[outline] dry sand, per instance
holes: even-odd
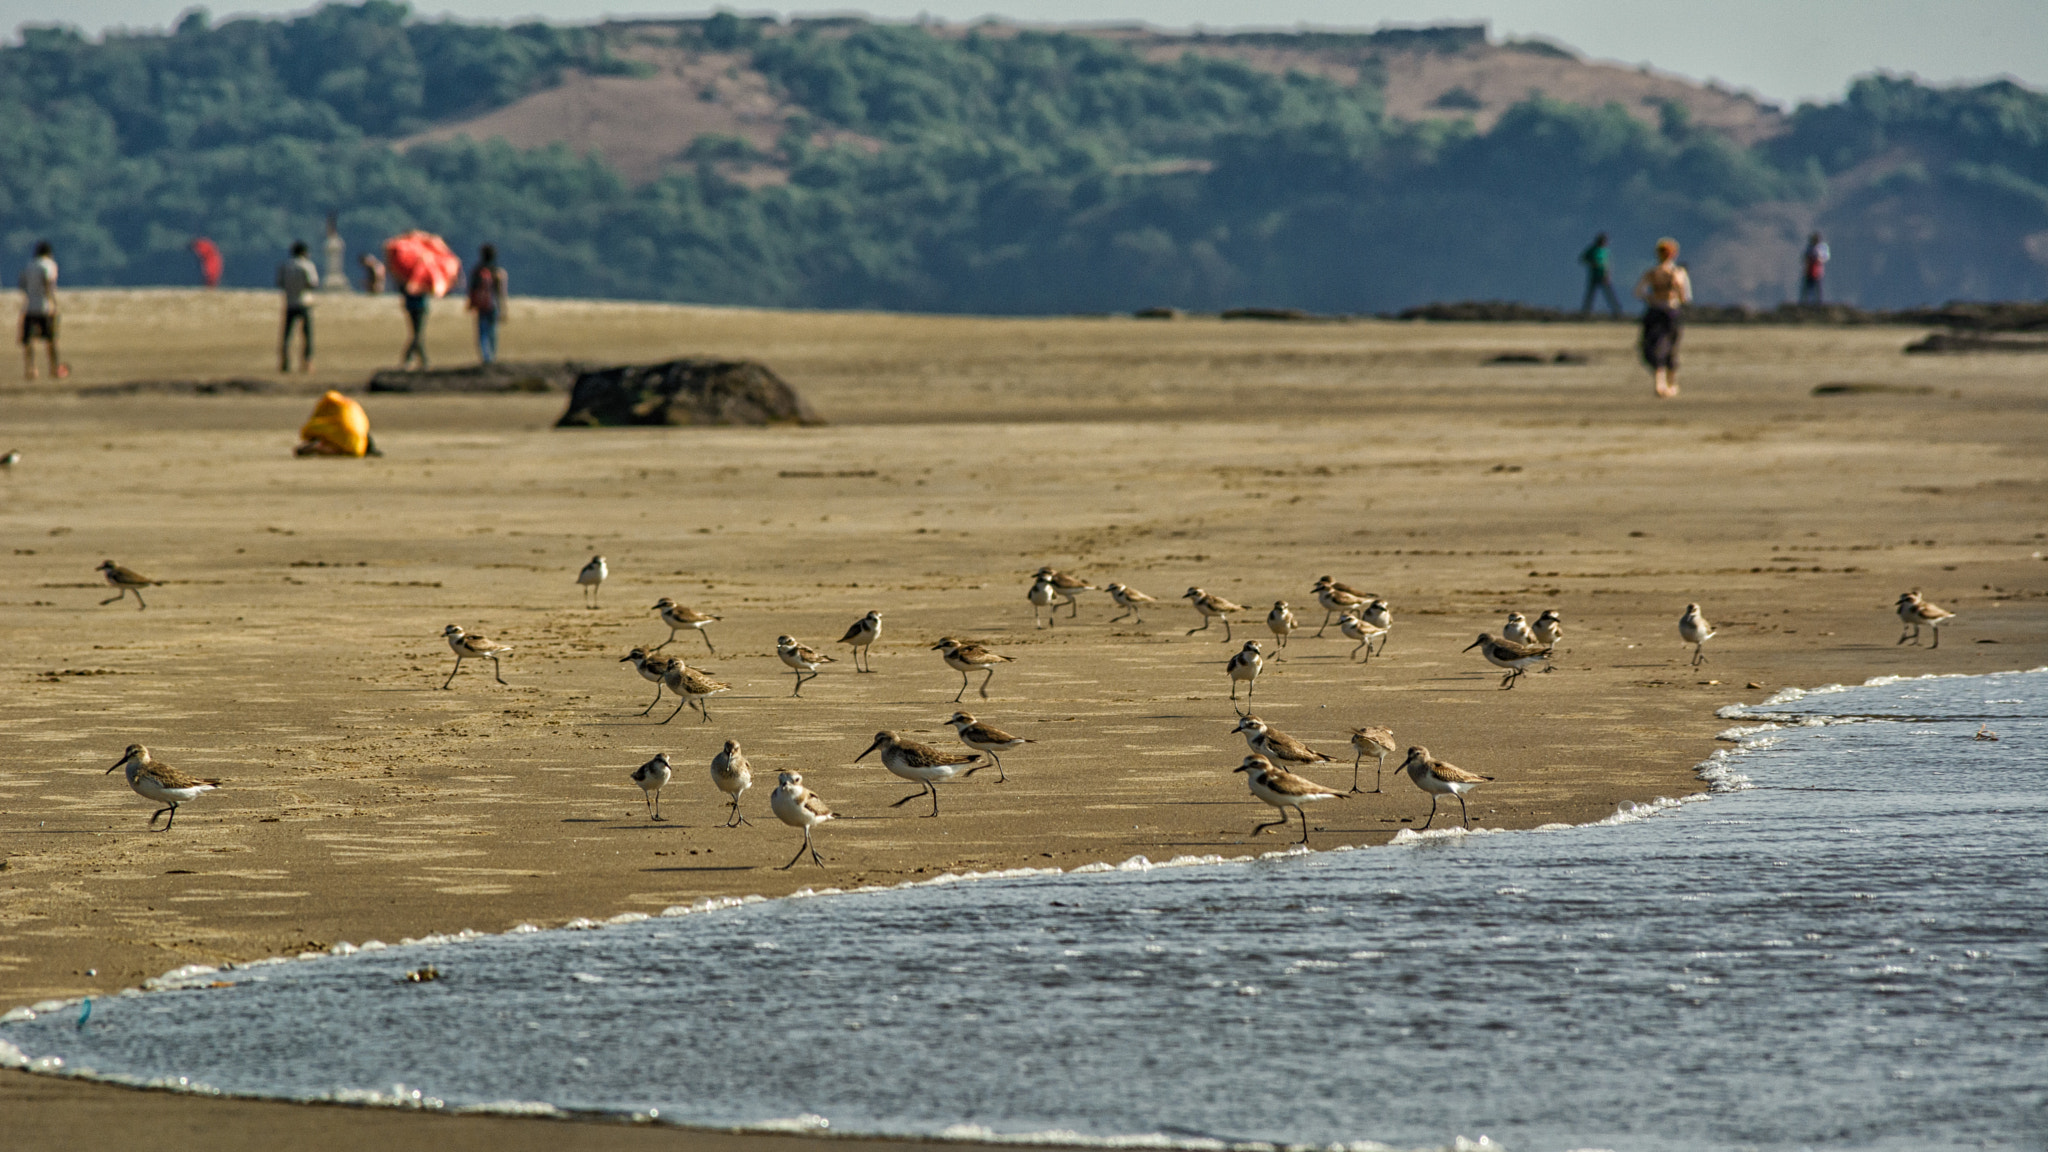
[[[296,460],[288,452],[310,397],[76,396],[76,388],[140,379],[264,376],[276,307],[267,293],[75,292],[65,298],[70,380],[0,388],[5,444],[24,459],[0,478],[0,615],[10,642],[0,657],[0,1005],[121,989],[180,964],[229,962],[350,942],[650,911],[719,894],[896,882],[956,870],[1282,848],[1239,778],[1221,626],[1199,635],[1179,592],[1196,583],[1248,606],[1235,633],[1265,640],[1264,609],[1285,597],[1308,625],[1258,685],[1257,713],[1337,756],[1349,726],[1371,722],[1497,781],[1474,794],[1474,823],[1497,828],[1599,819],[1622,804],[1693,791],[1724,705],[1795,685],[2048,664],[2043,369],[2026,357],[1906,358],[1902,329],[1693,329],[1679,402],[1654,402],[1623,327],[934,318],[521,301],[504,335],[507,357],[640,360],[687,354],[752,355],[776,367],[833,423],[820,429],[551,430],[565,397],[365,396],[385,459]],[[350,1117],[332,1110],[197,1101],[0,1075],[0,1107],[50,1148],[88,1131],[179,1148],[197,1139],[398,1147],[564,1145],[557,1124]],[[912,788],[855,756],[883,725],[947,746],[958,678],[927,647],[941,634],[970,635],[1013,657],[971,711],[1037,741],[993,774],[943,786],[944,815],[888,806]],[[652,692],[618,657],[667,633],[647,607],[663,594],[718,614],[716,659],[687,633],[670,648],[734,686],[706,722],[638,716]],[[342,298],[320,304],[320,374],[290,389],[357,384],[404,342],[395,299]],[[1466,644],[1510,610],[1559,609],[1569,633],[1556,669],[1509,691]],[[1326,573],[1386,595],[1397,617],[1385,658],[1354,665],[1342,639],[1316,640],[1312,580]],[[144,830],[150,807],[103,771],[131,740],[226,787],[188,806],[169,833]],[[1033,629],[1025,575],[1042,562],[1159,596],[1143,625],[1117,624],[1099,592],[1055,628]],[[1314,846],[1382,842],[1429,810],[1406,781],[1315,812]],[[778,871],[798,840],[766,812],[774,772],[794,768],[846,818],[819,831],[827,868]],[[725,737],[742,740],[757,771],[745,828],[724,830],[704,766]],[[1961,613],[1937,651],[1898,645],[1892,599],[1912,587]],[[502,687],[473,662],[445,693],[449,621],[517,645]],[[783,631],[840,656],[797,702],[772,647]],[[628,773],[658,749],[678,761],[662,825],[648,821]],[[871,677],[830,642],[870,607],[887,614]],[[167,583],[107,608],[94,564],[109,556]],[[1691,599],[1722,627],[1696,672],[1674,626]],[[466,324],[445,302],[430,328],[440,362],[466,359]],[[613,565],[600,611],[582,608],[574,571],[595,551]],[[1483,366],[1496,352],[1587,353],[1586,365]],[[574,1139],[706,1143],[709,1137],[594,1127]],[[1816,397],[1828,381],[1904,389]],[[1348,785],[1348,762],[1309,775]]]

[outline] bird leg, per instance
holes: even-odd
[[[1703,642],[1700,644],[1696,644],[1695,656],[1692,662],[1692,667],[1698,667],[1705,659],[1703,653]]]
[[[1437,805],[1440,798],[1440,794],[1432,793],[1432,809],[1428,819],[1426,821],[1423,830],[1427,830],[1433,822],[1434,817],[1437,812]]]
[[[1308,835],[1309,831],[1305,809],[1299,807],[1295,808],[1301,817],[1303,833],[1300,843],[1304,845],[1308,844]],[[1283,808],[1283,822],[1285,820]]]
[[[696,702],[696,708],[700,713],[701,721],[709,723],[708,706],[708,696]]]
[[[690,702],[689,697],[683,697],[681,702],[670,716],[660,723],[666,724],[673,720]]]
[[[1279,820],[1272,822],[1262,823],[1255,826],[1250,834],[1256,835],[1261,834],[1265,829],[1284,825],[1288,823],[1288,819],[1285,815],[1283,809]]]
[[[493,656],[494,676],[501,685],[509,686],[509,684],[503,680],[498,657]]]
[[[1371,642],[1369,638],[1361,642],[1358,646],[1354,648],[1350,654],[1350,658],[1355,661],[1360,648],[1368,648]]]
[[[1228,615],[1221,617],[1224,621],[1226,628],[1226,634],[1224,642],[1228,643],[1232,642],[1231,625]]]
[[[795,683],[792,694],[793,697],[800,696],[801,687],[805,678],[802,669],[794,669]]]
[[[1006,783],[1006,774],[1002,767],[1000,759],[993,751],[988,753],[997,768],[999,772],[999,783]]]
[[[1325,620],[1316,633],[1317,638],[1323,637],[1332,617],[1335,613],[1330,610],[1326,610],[1326,615]]]
[[[153,830],[155,820],[166,813],[171,814],[162,830],[168,831],[175,818],[177,804],[173,803],[164,808],[158,810],[152,814],[147,826]]]
[[[1457,798],[1460,800],[1461,808],[1461,819],[1465,827],[1469,828],[1470,824],[1469,819],[1469,810],[1462,794],[1458,794]]]
[[[807,851],[811,851],[815,858],[815,852],[811,847],[808,827],[803,844],[793,858],[779,870],[787,870],[793,867],[795,863],[801,860]]]
[[[958,693],[956,693],[956,703],[960,702],[969,681],[968,674],[962,670],[962,685]]]
[[[1934,641],[1929,650],[1939,649],[1939,626],[1937,625],[1931,629],[1934,635]]]
[[[900,807],[910,802],[921,798],[930,787],[928,782],[921,787],[920,792],[906,797],[890,805],[891,808]]]
[[[711,654],[715,656],[716,652],[715,647],[709,639],[708,634],[701,628],[697,630],[700,637],[704,639]]]
[[[1214,618],[1205,614],[1203,617],[1204,623],[1200,628],[1188,630],[1187,635],[1192,635],[1200,631],[1208,630]]]
[[[139,610],[144,610],[147,606],[139,588],[133,590],[139,606]]]
[[[461,664],[464,658],[461,654],[458,654],[456,664],[449,677],[444,683],[443,688],[445,690],[449,688],[455,676],[459,672]]]
[[[1376,794],[1382,791],[1381,781],[1384,765],[1385,753],[1381,752],[1379,756],[1379,763],[1376,769],[1376,788],[1373,790]]]
[[[657,691],[655,697],[640,715],[643,716],[649,715],[653,706],[661,699],[662,685],[657,682]]]
[[[979,694],[982,699],[988,699],[987,686],[992,679],[995,667],[991,666],[988,670],[983,683],[980,687]]]
[[[98,602],[102,606],[109,605],[125,598],[127,590],[123,588],[118,591],[116,596]],[[1904,640],[1903,634],[1900,642]]]
[[[1362,751],[1354,758],[1354,779],[1350,791],[1354,793],[1359,793],[1363,791],[1358,785],[1358,781],[1362,759]]]
[[[751,824],[738,809],[739,798],[736,794],[731,800],[729,817],[725,827],[733,827],[739,824]]]
[[[659,645],[654,648],[649,650],[651,652],[658,651],[674,641],[678,631],[672,627],[670,637]]]

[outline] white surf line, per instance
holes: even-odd
[[[673,905],[656,914],[625,912],[600,920],[579,917],[551,930],[526,922],[499,934],[470,930],[402,939],[397,946],[370,939],[360,946],[340,941],[327,949],[216,966],[188,964],[111,995],[121,998],[212,987],[218,974],[395,948],[438,946],[547,931],[585,931],[725,910],[771,901],[876,893],[985,880],[1126,872],[1263,861],[1368,850],[1376,846],[1345,845],[1319,850],[1298,846],[1249,856],[1182,855],[1158,864],[1139,854],[1120,863],[1096,862],[1071,868],[1042,867],[941,874],[927,879],[852,888],[804,888],[776,898],[759,895],[708,898],[689,905]],[[1812,697],[1919,680],[1982,678],[2048,673],[2048,665],[2018,671],[1873,677],[1860,685],[1831,684],[1810,689],[1786,688],[1755,705],[1730,704],[1715,711],[1723,719],[1757,719],[1763,723],[1726,729],[1715,737],[1735,746],[1718,750],[1695,767],[1695,776],[1708,784],[1706,792],[1625,805],[1607,817],[1581,825],[1554,823],[1527,829],[1401,829],[1383,848],[1394,848],[1460,838],[1619,826],[1661,816],[1720,794],[1755,789],[1755,783],[1732,767],[1741,754],[1775,746],[1777,731],[1868,721],[1815,714],[1771,714],[1760,710]],[[1159,1136],[1097,1138],[1062,1132],[1005,1135],[974,1128],[975,1135],[956,1137],[963,1142],[1189,1150],[1193,1152],[1293,1152],[1288,1146],[1264,1143],[1191,1140]],[[148,1079],[68,1068],[61,1057],[30,1058],[12,1043],[0,1038],[0,1069],[13,1068],[35,1073],[224,1098],[275,1100],[279,1097],[228,1093],[181,1077]],[[307,1102],[569,1118],[585,1115],[542,1102],[511,1101],[448,1107],[440,1100],[396,1084],[392,1093],[350,1090]],[[701,1130],[740,1133],[820,1132],[830,1127],[826,1117],[807,1116]],[[48,1000],[0,1013],[0,1025],[76,1008],[95,996]],[[1318,1148],[1318,1152],[1401,1152],[1389,1146],[1367,1142]],[[1477,1143],[1461,1137],[1441,1152],[1478,1152],[1500,1148],[1482,1136]],[[934,1139],[928,1134],[901,1135],[862,1133],[862,1137]],[[630,1115],[634,1121],[670,1123],[651,1113]],[[586,1115],[617,1118],[618,1113],[594,1112]]]

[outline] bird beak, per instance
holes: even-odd
[[[118,761],[102,774],[109,774],[113,771],[120,768],[128,761],[129,757],[125,756]]]
[[[619,662],[630,662],[633,656],[629,655],[628,656],[622,657]]]
[[[856,763],[881,746],[882,742],[878,739],[873,743],[856,758]]]
[[[1245,772],[1249,770],[1249,766],[1242,764],[1233,770],[1233,774]]]
[[[1460,651],[1468,651],[1480,645],[1480,641],[1476,640],[1470,645],[1466,646],[1466,648]]]

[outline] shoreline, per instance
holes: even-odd
[[[1652,404],[1623,330],[1610,326],[1161,324],[666,312],[533,301],[507,357],[656,359],[690,351],[762,359],[836,423],[825,428],[548,431],[564,397],[369,397],[383,461],[293,461],[287,452],[308,402],[298,397],[104,399],[10,391],[11,434],[24,459],[0,483],[0,521],[19,545],[0,561],[0,617],[15,640],[0,667],[17,685],[0,718],[0,1005],[106,993],[181,966],[319,951],[336,942],[645,913],[725,895],[893,885],[942,873],[1255,851],[1246,829],[1266,813],[1228,773],[1243,754],[1219,665],[1229,649],[1172,596],[1194,582],[1247,605],[1236,630],[1264,640],[1264,604],[1284,595],[1306,626],[1259,684],[1254,712],[1334,754],[1351,724],[1372,723],[1498,781],[1474,794],[1473,821],[1486,829],[1594,822],[1624,804],[1684,793],[1718,730],[1712,708],[1782,688],[1902,673],[1972,673],[2048,662],[2048,539],[2019,530],[2048,508],[2048,408],[2025,364],[1901,356],[1896,332],[1820,329],[1695,332],[1682,402]],[[263,300],[164,295],[145,316],[70,317],[71,389],[144,376],[224,375],[270,357],[275,317]],[[1011,781],[950,783],[940,821],[890,807],[906,787],[853,755],[884,724],[947,747],[956,706],[1040,742],[1006,761]],[[715,659],[689,636],[677,650],[734,685],[711,724],[637,717],[648,696],[617,656],[663,637],[644,608],[665,594],[722,614]],[[1347,641],[1319,640],[1307,582],[1328,571],[1388,596],[1398,623],[1387,656],[1350,664]],[[171,836],[142,831],[146,806],[99,770],[138,739],[171,765],[229,782],[182,813]],[[1466,645],[1504,612],[1563,611],[1564,658],[1509,692]],[[1022,578],[1040,563],[1144,588],[1162,600],[1134,627],[1088,592],[1076,623],[1033,629]],[[851,676],[844,653],[797,705],[766,640],[783,631],[822,649],[869,607],[891,613],[872,676]],[[792,768],[847,818],[822,830],[829,873],[776,873],[793,845],[760,805],[774,772]],[[1379,844],[1422,821],[1428,798],[1397,778],[1388,792],[1315,812],[1314,847]],[[399,343],[397,309],[324,314],[320,383],[362,381]],[[719,830],[702,767],[726,736],[755,759],[754,828]],[[484,671],[440,693],[451,620],[519,644],[502,689]],[[940,634],[969,635],[1010,656],[988,700],[952,701],[960,680],[927,650]],[[1913,586],[1961,613],[1940,649],[1899,647],[1890,600]],[[104,607],[90,567],[107,556],[166,580],[144,611]],[[672,823],[650,825],[627,773],[656,749],[677,754]],[[130,1093],[120,1105],[73,1102],[126,1140],[170,1116]],[[1700,600],[1723,630],[1698,670],[1674,630],[1685,602]],[[577,607],[574,570],[601,551],[616,572],[597,612]],[[1585,365],[1487,366],[1503,350],[1583,349]],[[1840,378],[1917,388],[1815,397],[1814,384]],[[437,361],[463,357],[460,324],[430,332]],[[1310,776],[1342,787],[1341,763]]]

